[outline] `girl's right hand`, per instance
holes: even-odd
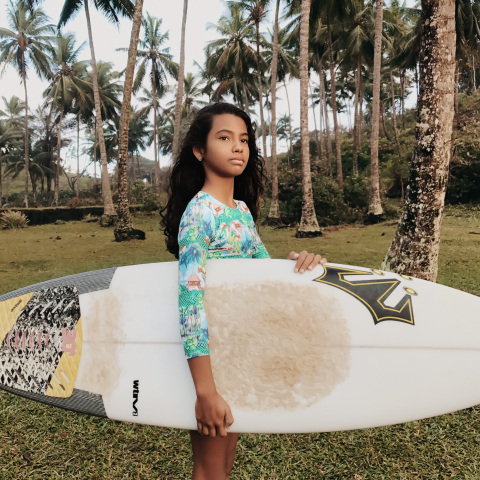
[[[223,398],[215,391],[205,395],[197,396],[195,411],[197,422],[197,429],[200,434],[213,437],[219,436],[223,437],[227,436],[227,429],[233,424],[234,420],[229,406]]]

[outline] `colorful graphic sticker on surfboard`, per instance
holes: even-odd
[[[0,302],[0,384],[12,388],[32,393],[42,394],[48,396],[66,398],[70,397],[73,391],[80,361],[82,345],[82,333],[78,293],[76,287],[56,287],[31,293]]]
[[[402,282],[394,278],[379,278],[379,276],[383,276],[383,272],[375,270],[371,272],[340,267],[336,267],[329,265],[325,265],[323,275],[313,280],[315,281],[334,286],[343,290],[356,298],[364,304],[369,310],[373,318],[375,324],[388,320],[400,321],[414,326],[414,319],[411,295],[416,295],[416,292],[411,289],[405,289],[408,295],[404,295],[395,306],[386,306],[385,301],[389,296]],[[374,278],[366,280],[362,279],[353,280],[352,277],[357,276],[365,276],[371,274]],[[348,281],[345,277],[349,277]]]

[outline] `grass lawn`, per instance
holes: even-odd
[[[301,435],[243,435],[239,443],[237,459],[231,479],[349,479],[353,480],[394,479],[480,479],[480,408],[476,407],[448,415],[394,426],[354,431]],[[39,479],[170,479],[189,478],[191,463],[187,432],[111,421],[65,411],[0,392],[0,480]],[[165,250],[163,237],[158,226],[159,217],[136,216],[135,226],[147,232],[147,240],[118,244],[113,241],[113,230],[100,228],[98,224],[81,222],[31,227],[21,231],[0,231],[0,294],[37,282],[70,274],[114,266],[174,260]],[[373,267],[379,266],[395,232],[395,225],[382,224],[368,227],[358,226],[325,230],[324,237],[308,240],[296,240],[293,229],[261,228],[263,239],[273,258],[285,258],[290,250],[309,250],[321,253],[333,262]],[[448,208],[443,225],[439,275],[439,282],[480,296],[480,208]]]

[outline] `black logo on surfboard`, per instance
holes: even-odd
[[[364,304],[369,310],[373,318],[375,324],[388,320],[398,321],[414,325],[414,320],[411,295],[404,295],[394,307],[386,306],[384,302],[402,281],[392,278],[380,278],[373,272],[324,265],[325,270],[322,276],[313,280],[337,287],[352,295]],[[356,276],[372,275],[373,279],[351,280],[346,280],[345,277]]]
[[[138,410],[136,405],[138,401],[139,395],[139,380],[134,380],[133,383],[133,402],[132,407],[133,405],[133,410],[132,415],[134,416],[138,416]]]

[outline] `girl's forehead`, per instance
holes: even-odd
[[[213,117],[211,131],[214,134],[220,131],[227,130],[237,133],[243,133],[248,134],[247,127],[245,122],[242,118],[232,114],[221,114]]]

